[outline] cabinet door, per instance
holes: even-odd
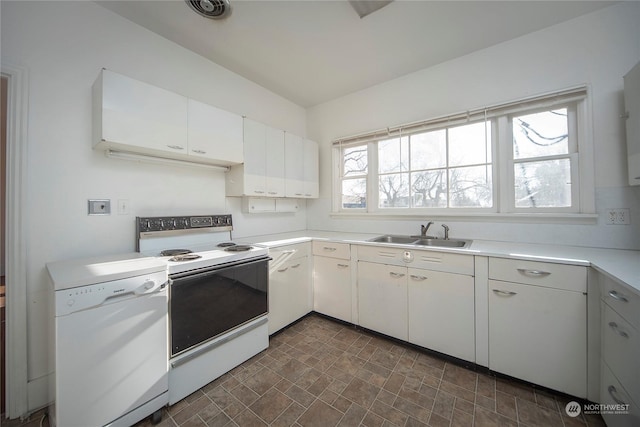
[[[269,334],[274,333],[310,312],[312,295],[308,266],[308,256],[304,256],[288,260],[274,271],[270,272],[269,295]]]
[[[266,196],[266,183],[265,179],[266,173],[266,164],[265,159],[267,155],[265,140],[266,134],[266,126],[260,123],[244,118],[244,132],[244,195]]]
[[[94,86],[94,98],[97,120],[101,120],[101,133],[96,137],[111,143],[187,155],[187,98],[169,91],[103,69],[101,83],[99,79]]]
[[[320,313],[348,322],[352,322],[351,303],[352,305],[351,292],[351,261],[319,256],[314,256],[314,263],[313,285],[314,295],[314,310]]]
[[[586,295],[582,293],[500,281],[489,280],[489,369],[579,397],[586,397]]]
[[[474,278],[470,276],[427,270],[408,268],[408,314],[409,342],[468,361],[475,361]]]
[[[201,102],[189,99],[188,104],[188,155],[213,159],[224,165],[238,164],[243,162],[243,120],[241,116],[231,113]]]
[[[265,156],[264,154],[265,166],[266,195],[270,197],[285,197],[285,160],[284,131],[269,127],[266,127],[265,136]]]
[[[316,143],[310,140],[303,140],[304,154],[304,169],[303,173],[304,183],[304,197],[309,198],[319,198],[319,162],[318,147]]]
[[[304,198],[304,147],[302,138],[289,133],[285,133],[285,193],[286,197]]]
[[[629,185],[640,185],[640,62],[624,77],[624,98],[626,113],[626,132],[628,156]]]
[[[359,322],[361,326],[387,335],[407,341],[408,337],[407,298],[407,268],[360,261],[358,265],[358,296]]]

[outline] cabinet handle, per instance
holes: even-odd
[[[201,150],[197,149],[195,150],[193,150],[191,151],[197,154],[206,154],[206,151]]]
[[[620,294],[616,291],[614,290],[612,290],[608,292],[608,295],[617,300],[624,302],[628,302],[628,300],[626,297],[626,296]]]
[[[300,193],[295,193],[296,196],[301,196],[304,194]]]
[[[624,338],[627,338],[628,340],[629,336],[628,333],[620,329],[616,322],[609,322],[609,324],[608,325],[619,335]]]
[[[405,274],[393,272],[390,272],[390,276],[394,278],[400,278],[405,276]]]
[[[507,296],[507,297],[516,295],[517,294],[516,292],[500,290],[498,289],[492,289],[493,293],[499,296]]]
[[[273,195],[277,194],[277,192],[271,191],[270,191],[267,193]]]
[[[301,265],[299,262],[298,264],[292,265],[291,268],[297,268]]]
[[[332,252],[337,250],[337,248],[333,247],[325,247],[327,246],[323,247],[323,250]]]
[[[280,269],[276,271],[283,273],[281,272],[286,272],[288,269],[288,267],[281,269]]]
[[[347,264],[338,264],[336,265],[340,268],[346,268],[350,266]]]
[[[417,281],[422,281],[427,280],[427,278],[426,276],[410,275],[410,278]]]
[[[520,268],[516,270],[519,272],[523,275],[533,277],[542,277],[550,275],[552,273],[548,272],[539,270],[533,270]]]
[[[608,388],[608,391],[613,400],[618,404],[622,405],[626,405],[627,403],[622,400],[618,397],[616,396],[617,392],[617,390],[614,385],[610,385]]]
[[[167,145],[167,147],[172,148],[170,149],[183,150],[184,148],[184,147],[177,145]]]
[[[260,194],[264,194],[264,191],[256,190],[254,190],[254,193]]]

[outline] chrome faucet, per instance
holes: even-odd
[[[445,225],[447,224],[442,224],[442,226],[444,229],[444,240],[449,240],[449,226]]]
[[[430,223],[429,221],[425,227],[425,225],[421,225],[421,237],[427,237],[427,232],[429,228],[433,223],[431,220]]]

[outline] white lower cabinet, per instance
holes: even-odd
[[[288,247],[278,248],[270,252],[273,259],[270,263],[269,288],[269,335],[274,333],[309,313],[312,309],[312,291],[309,261],[308,244],[304,245],[295,245]]]
[[[471,276],[428,270],[408,268],[408,341],[415,344],[468,361],[475,361],[475,322],[474,299],[474,278]]]
[[[408,341],[407,272],[407,268],[390,265],[358,261],[358,296],[359,324],[364,327],[401,340]]]
[[[586,295],[582,292],[577,292],[503,281],[489,280],[489,369],[579,397],[586,397],[587,348],[586,331]]]
[[[341,320],[348,322],[352,322],[351,274],[351,261],[347,260],[320,256],[314,256],[314,273],[313,277],[314,287],[314,310],[319,313]]]

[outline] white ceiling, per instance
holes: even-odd
[[[145,0],[141,1],[99,1],[100,5],[304,107],[316,105],[342,96],[564,21],[612,4],[612,1],[425,1],[398,0],[361,19],[347,0],[304,0],[292,1],[256,0],[231,0],[232,15],[223,20],[211,20],[198,15],[182,0]]]

